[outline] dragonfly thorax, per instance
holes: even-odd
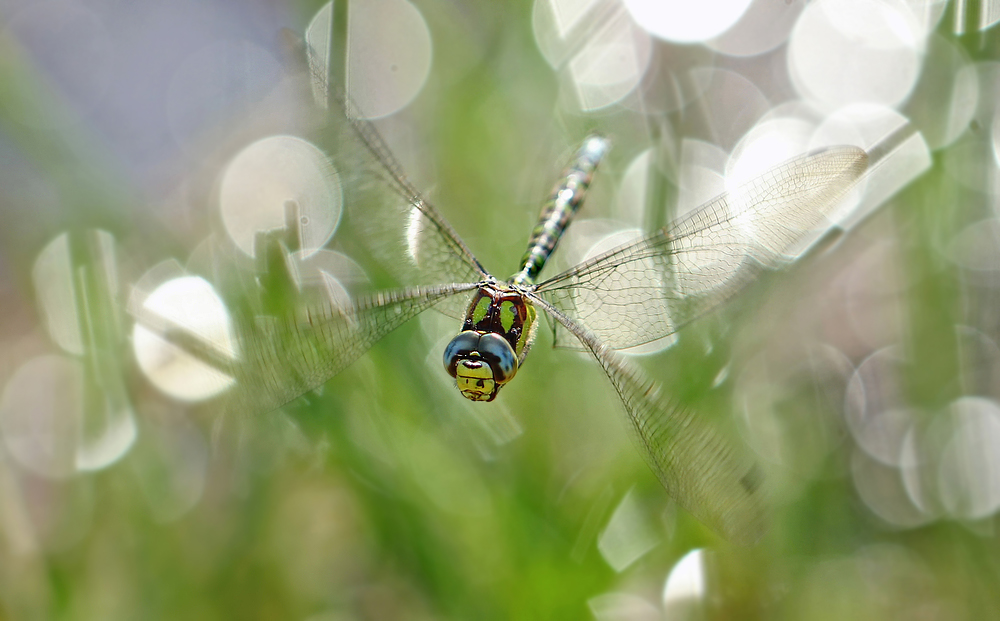
[[[444,365],[449,374],[456,379],[456,384],[463,396],[475,401],[492,401],[501,387],[513,378],[524,359],[534,339],[536,313],[531,303],[517,290],[488,282],[478,289],[472,299],[463,322],[462,332],[451,341],[444,352]]]

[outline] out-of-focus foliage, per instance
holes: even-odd
[[[0,21],[0,619],[678,619],[980,619],[1000,608],[996,511],[1000,508],[1000,220],[997,215],[1000,85],[994,3],[906,2],[731,2],[699,15],[694,2],[536,2],[363,0],[331,9],[310,2],[3,2]],[[322,388],[269,415],[247,418],[217,406],[230,381],[133,328],[135,309],[159,304],[199,310],[183,318],[226,349],[225,306],[214,290],[220,246],[244,257],[235,274],[275,260],[296,274],[335,274],[345,292],[402,285],[358,231],[374,224],[340,216],[339,187],[304,105],[303,69],[281,29],[326,37],[347,70],[347,89],[384,135],[413,181],[436,204],[488,269],[503,277],[513,272],[541,203],[574,144],[595,129],[615,143],[550,273],[575,262],[608,233],[659,227],[749,174],[821,144],[872,145],[882,130],[910,121],[933,158],[910,160],[867,186],[861,203],[880,210],[832,235],[720,311],[684,328],[665,351],[635,358],[667,390],[749,448],[761,463],[771,501],[770,531],[754,548],[734,548],[673,504],[628,441],[619,399],[599,367],[580,352],[552,349],[545,329],[517,379],[489,406],[463,401],[441,367],[441,353],[459,322],[433,310],[403,325]],[[303,207],[316,257],[242,256],[262,229],[281,229],[288,201]]]

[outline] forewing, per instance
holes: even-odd
[[[374,125],[360,116],[348,95],[340,88],[329,84],[326,60],[309,47],[309,74],[311,90],[321,111],[317,137],[339,171],[343,171],[349,225],[378,262],[402,283],[419,284],[461,283],[482,280],[486,275],[480,264],[438,210],[426,200],[409,180]]]
[[[198,329],[144,308],[133,309],[138,324],[167,343],[199,361],[232,385],[225,394],[227,411],[244,416],[271,411],[307,392],[317,388],[355,361],[377,341],[414,316],[442,301],[475,289],[476,283],[412,288],[372,294],[347,303],[333,299],[300,304],[285,313],[273,315],[243,310],[234,312],[226,334],[233,338],[224,343],[208,334],[219,335],[219,331]]]
[[[593,354],[604,369],[622,399],[632,436],[640,452],[669,494],[682,506],[702,522],[734,543],[748,545],[758,540],[766,529],[766,503],[762,487],[762,476],[756,464],[745,452],[714,429],[694,411],[663,394],[659,385],[648,378],[639,367],[603,344],[597,336],[536,297],[534,302],[545,310]]]
[[[867,168],[867,155],[856,147],[831,147],[792,159],[734,190],[713,199],[688,216],[648,236],[604,253],[540,284],[536,291],[573,321],[584,324],[603,343],[615,349],[638,346],[666,336],[697,317],[709,312],[750,284],[761,269],[778,267],[800,254],[825,232],[826,219]],[[563,329],[556,327],[556,345],[572,346]]]

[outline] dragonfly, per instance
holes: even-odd
[[[664,338],[722,305],[750,285],[763,270],[785,265],[792,249],[822,224],[868,169],[868,152],[855,146],[827,146],[796,157],[719,196],[664,227],[599,254],[544,280],[539,276],[580,207],[598,167],[612,146],[608,138],[593,134],[584,139],[546,200],[515,275],[501,279],[488,272],[448,221],[411,182],[374,125],[361,116],[349,99],[324,86],[317,142],[329,147],[337,167],[354,171],[346,205],[352,228],[378,258],[407,286],[357,295],[302,298],[285,310],[274,310],[247,295],[229,305],[236,345],[226,352],[183,326],[149,312],[138,321],[234,379],[228,408],[247,413],[272,411],[321,386],[359,358],[382,337],[432,307],[460,320],[458,333],[443,352],[443,366],[463,396],[476,402],[491,401],[520,373],[538,332],[538,314],[547,317],[555,344],[589,351],[620,397],[622,413],[640,454],[671,497],[705,525],[735,543],[752,544],[766,531],[767,502],[760,470],[748,453],[685,404],[670,395],[623,351]]]

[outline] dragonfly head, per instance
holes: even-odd
[[[513,349],[506,339],[496,333],[467,330],[454,337],[444,351],[444,365],[449,374],[456,379],[456,385],[463,396],[474,401],[492,401],[502,386],[513,378],[518,368],[518,361]]]

